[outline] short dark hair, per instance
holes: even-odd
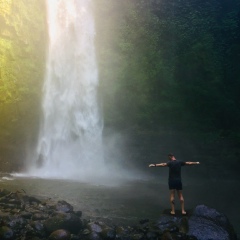
[[[173,153],[169,153],[168,156],[169,157],[173,157],[175,155]]]

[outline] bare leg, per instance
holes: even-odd
[[[175,190],[173,189],[174,190],[170,190],[170,197],[171,211],[170,213],[173,214],[175,214],[175,207],[174,202],[175,194]]]
[[[184,206],[184,200],[183,195],[181,190],[178,190],[177,193],[181,204],[181,208],[182,214],[186,214],[186,212]]]

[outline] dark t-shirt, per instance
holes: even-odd
[[[184,166],[186,163],[182,161],[174,160],[170,160],[172,161],[167,162],[167,166],[169,167],[169,180],[181,180],[181,166]]]

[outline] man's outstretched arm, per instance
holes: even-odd
[[[149,167],[166,167],[167,165],[167,163],[160,163],[156,164],[150,164]]]
[[[197,165],[201,163],[199,162],[185,162],[187,166],[188,165]]]

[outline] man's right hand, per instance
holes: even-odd
[[[149,167],[155,167],[157,165],[154,164],[150,164]]]

